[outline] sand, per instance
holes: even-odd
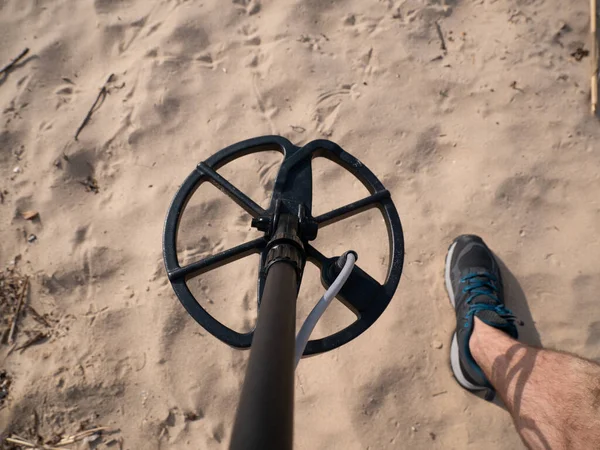
[[[227,446],[248,352],[231,349],[201,329],[186,313],[167,282],[161,254],[163,220],[174,193],[196,164],[225,146],[258,135],[279,134],[300,145],[317,138],[331,138],[367,165],[391,191],[405,230],[406,258],[402,280],[390,307],[372,328],[345,347],[301,362],[296,375],[296,449],[510,449],[523,448],[507,413],[462,391],[451,376],[448,352],[454,321],[442,281],[446,247],[458,233],[480,233],[507,266],[510,302],[525,322],[525,340],[600,360],[600,323],[596,298],[600,287],[599,123],[589,113],[589,60],[571,57],[578,47],[588,48],[588,1],[530,0],[282,1],[0,0],[0,66],[29,47],[29,54],[0,79],[0,191],[0,264],[31,276],[27,302],[50,322],[46,328],[26,314],[16,335],[19,346],[38,330],[49,338],[20,352],[1,345],[0,364],[13,378],[6,405],[0,412],[0,434],[49,439],[97,425],[120,430],[93,443],[101,448],[136,449],[213,449]],[[245,213],[215,189],[201,188],[186,210],[180,242],[182,261],[191,261],[258,236]],[[256,316],[256,259],[249,258],[194,281],[193,291],[213,315],[238,330],[252,329]],[[384,224],[376,210],[324,229],[315,245],[331,257],[351,248],[358,250],[360,266],[382,281],[387,268]],[[320,161],[315,164],[315,214],[364,196],[364,188],[335,165]],[[277,170],[278,156],[267,154],[241,161],[221,171],[259,203],[266,204]],[[322,293],[316,268],[307,267],[299,302],[299,324]],[[333,304],[314,333],[321,337],[349,324],[353,316],[340,304]],[[105,97],[75,142],[74,134],[111,74]],[[39,211],[38,219],[24,220],[23,211]],[[442,51],[436,21],[446,44]]]

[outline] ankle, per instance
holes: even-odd
[[[517,342],[506,333],[485,323],[476,316],[474,319],[474,328],[469,341],[469,349],[474,360],[484,371],[493,364],[494,360],[499,356],[504,354],[509,348]]]
[[[485,357],[485,347],[484,343],[488,332],[487,328],[491,328],[475,316],[473,330],[469,342],[469,349],[473,358],[477,363],[478,365],[482,365],[480,361]]]

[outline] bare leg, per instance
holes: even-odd
[[[528,447],[532,449],[600,449],[600,366],[594,363],[569,354],[534,348],[518,342],[499,330],[489,326],[476,318],[474,330],[469,343],[472,355],[502,399],[512,416],[517,430]]]

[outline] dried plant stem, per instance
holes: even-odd
[[[28,286],[29,278],[27,275],[23,284],[22,289],[20,293],[16,311],[12,321],[8,338],[8,343],[13,345],[18,320],[19,318],[27,290]]]

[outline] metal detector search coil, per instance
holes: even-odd
[[[239,333],[220,323],[197,302],[187,285],[189,279],[252,254],[260,254],[260,268],[257,282],[259,311],[269,267],[283,258],[296,268],[298,288],[306,260],[320,268],[322,285],[327,289],[340,271],[337,258],[328,258],[310,243],[322,228],[371,208],[379,208],[386,223],[390,254],[390,265],[385,282],[381,284],[356,265],[336,298],[356,314],[357,320],[345,328],[329,336],[308,341],[304,356],[329,351],[346,344],[369,328],[382,314],[391,300],[400,280],[404,256],[404,241],[400,219],[389,192],[372,172],[358,160],[332,141],[316,139],[300,148],[281,136],[265,136],[248,140],[226,147],[198,165],[186,179],[177,192],[168,211],[164,228],[163,245],[164,260],[169,280],[177,296],[190,315],[207,331],[222,341],[236,348],[247,348],[251,346],[254,332]],[[252,226],[264,232],[264,236],[182,267],[178,262],[176,245],[178,228],[185,206],[200,185],[207,181],[227,195],[252,216]],[[339,165],[354,175],[369,191],[370,195],[360,200],[316,217],[312,217],[312,160],[319,157],[326,158]],[[274,185],[269,208],[262,208],[217,172],[220,168],[238,158],[263,151],[277,151],[285,155]]]

